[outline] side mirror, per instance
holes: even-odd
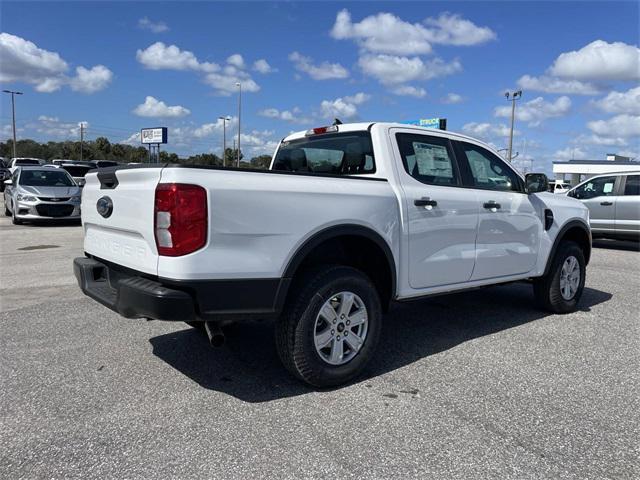
[[[527,194],[542,192],[548,191],[548,179],[546,175],[541,173],[530,173],[525,176],[525,190]]]
[[[12,181],[13,180],[9,179],[4,181],[4,185],[12,185]]]

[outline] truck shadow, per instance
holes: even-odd
[[[513,284],[405,303],[396,303],[385,317],[381,340],[375,357],[365,373],[355,383],[392,371],[434,354],[450,349],[466,341],[512,328],[546,317],[548,314],[535,308],[530,285]],[[256,403],[308,393],[314,391],[292,378],[284,369],[277,356],[271,323],[257,323],[235,324],[226,330],[227,341],[221,349],[211,348],[204,334],[191,328],[155,337],[150,340],[155,355],[203,387],[225,393],[247,402]],[[590,311],[591,307],[608,301],[613,295],[593,288],[585,288],[579,310]]]

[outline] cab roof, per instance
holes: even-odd
[[[452,131],[435,129],[431,128],[408,124],[393,122],[359,122],[357,123],[346,123],[337,125],[337,132],[341,132],[364,131],[369,130],[375,126],[377,128],[399,128],[415,130],[423,132],[431,132],[437,135],[442,135],[460,140],[469,141],[483,145],[490,150],[495,152],[495,148],[489,145],[484,142],[472,137]],[[289,141],[307,137],[307,129],[302,131],[294,132],[284,138],[283,141]]]

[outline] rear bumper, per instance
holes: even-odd
[[[144,318],[174,321],[215,321],[221,323],[229,323],[239,320],[253,318],[271,318],[277,316],[281,310],[289,284],[288,279],[199,280],[195,281],[185,281],[157,278],[120,267],[99,259],[80,257],[74,260],[74,274],[83,293],[123,316],[129,318]]]

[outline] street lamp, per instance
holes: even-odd
[[[23,93],[17,91],[3,90],[4,94],[5,93],[11,94],[12,104],[12,115],[13,137],[13,158],[17,158],[16,147],[16,136],[15,113],[15,95],[23,95]]]
[[[514,126],[515,110],[515,103],[517,99],[521,98],[522,94],[522,89],[511,93],[506,91],[505,95],[506,99],[512,101],[511,122],[510,135],[507,160],[511,163],[512,157],[512,147]]]
[[[241,118],[241,105],[242,89],[241,84],[240,82],[236,82],[236,86],[240,87],[239,88],[238,105],[238,130],[237,153],[237,166],[239,169],[240,165],[240,152]]]
[[[220,116],[219,119],[223,120],[223,152],[222,157],[223,163],[223,167],[226,167],[226,122],[230,120],[230,118],[228,117],[224,117]]]

